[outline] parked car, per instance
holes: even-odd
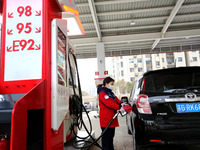
[[[84,106],[87,112],[90,112],[92,109],[91,104],[88,102],[84,102],[83,106]],[[83,109],[83,111],[84,111],[84,110]]]
[[[179,67],[181,68],[162,69],[164,70],[151,71],[144,74],[135,82],[128,102],[133,108],[130,114],[126,115],[126,121],[128,129],[129,134],[133,135],[134,150],[138,150],[145,149],[147,145],[156,144],[200,144],[200,67]]]

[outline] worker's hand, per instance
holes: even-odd
[[[122,113],[126,112],[125,111],[125,110],[122,106],[119,111]]]
[[[127,105],[127,104],[123,102],[122,104],[121,102],[121,105],[122,107],[126,105]]]

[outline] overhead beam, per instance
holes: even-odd
[[[124,49],[122,48],[135,47],[133,48],[138,47],[149,47],[150,48],[152,44],[152,42],[150,43],[145,43],[145,42],[142,44],[143,43],[139,44],[134,44],[136,43],[130,44],[123,44],[119,45],[119,44],[107,46],[104,47],[107,49],[113,49],[113,50],[117,48],[121,48]],[[92,50],[96,49],[96,47],[92,45],[87,47],[79,46],[81,47],[76,47],[76,50],[80,50],[84,52],[90,52]]]
[[[95,2],[95,5],[103,5],[116,4],[126,3],[133,2],[138,2],[147,1],[147,2],[152,0],[112,0],[110,1],[105,1],[99,2]]]
[[[109,45],[105,46],[105,47],[107,51],[111,50],[114,51],[118,49],[122,49],[120,50],[131,48],[135,47],[133,48],[135,49],[140,48],[144,49],[142,48],[151,48],[152,42],[147,42],[149,43],[144,42],[139,44],[136,43],[138,42],[136,42],[128,44],[124,43],[123,44],[121,43],[117,44],[117,43],[114,45]],[[200,39],[198,40],[193,40],[191,41],[187,39],[183,39],[183,37],[181,40],[173,39],[173,42],[167,40],[161,43],[159,43],[159,47],[163,47],[176,46],[195,45],[199,44]],[[94,45],[90,45],[92,46],[82,47],[84,46],[76,47],[76,51],[77,53],[81,53],[92,52],[96,50],[96,46]]]
[[[95,27],[98,37],[99,41],[103,40],[102,39],[102,37],[99,24],[97,16],[96,9],[94,4],[94,0],[88,0],[89,5],[93,20]]]
[[[99,16],[106,16],[117,15],[121,14],[119,15],[128,14],[137,13],[148,12],[159,11],[170,10],[174,8],[173,6],[170,6],[166,7],[161,7],[155,8],[141,9],[133,10],[119,11],[105,12],[96,14]],[[91,17],[91,14],[80,14],[80,18],[87,17]]]
[[[121,20],[113,20],[115,21],[110,20],[101,22],[98,23],[101,25],[110,24],[123,23],[127,23],[128,22],[129,23],[133,20],[129,19],[125,19]],[[135,22],[141,21],[156,20],[166,19],[169,17],[167,16],[164,16],[160,17],[154,17],[146,18],[134,19]],[[89,22],[91,23],[81,23],[85,26],[90,25],[93,25],[93,22]]]
[[[165,24],[161,32],[161,38],[157,39],[155,41],[152,46],[152,50],[153,50],[164,36],[168,28],[178,12],[179,11],[181,7],[184,2],[184,0],[178,0],[170,15]]]
[[[177,1],[176,5],[172,11],[167,21],[166,22],[166,23],[162,30],[162,34],[165,34],[169,26],[173,20],[180,9],[182,5],[184,2],[184,0],[178,0],[178,3]]]
[[[98,18],[100,16],[108,16],[113,15],[117,15],[121,14],[119,15],[125,14],[136,13],[151,12],[160,11],[171,10],[175,7],[173,6],[167,6],[165,7],[161,7],[149,8],[141,9],[131,10],[119,11],[105,12],[99,13],[97,14]],[[185,5],[184,5],[180,8],[189,8],[200,7],[200,4],[187,4]],[[87,17],[91,17],[91,14],[80,14],[80,16],[78,17],[82,18]]]
[[[111,51],[117,51],[121,50],[121,51],[125,50],[140,49],[151,49],[151,45],[144,45],[138,46],[140,45],[126,46],[124,45],[120,47],[114,47],[106,48],[106,52]],[[169,47],[182,46],[195,45],[199,45],[199,42],[186,42],[182,44],[178,43],[168,44],[162,44],[158,46],[160,47]],[[96,51],[96,48],[92,48],[89,50],[84,49],[80,48],[76,48],[76,54],[82,53],[80,54],[87,53],[92,53]]]
[[[117,31],[129,30],[133,30],[134,29],[135,30],[142,29],[146,28],[144,29],[151,28],[156,28],[163,27],[163,23],[162,25],[157,25],[143,26],[130,27],[122,28],[116,28],[102,29],[101,32]],[[91,30],[87,31],[84,32],[88,33],[92,33],[97,31],[95,30]]]
[[[169,16],[162,16],[158,17],[153,17],[134,19],[134,20],[136,23],[140,21],[148,21],[157,20],[168,19]],[[129,19],[125,19],[123,20],[117,20],[113,21],[111,20],[100,22],[99,23],[100,25],[109,24],[124,23],[128,22],[129,23],[133,20]],[[189,17],[195,17],[200,15],[200,13],[193,13],[195,14],[190,14],[176,15],[176,18]],[[91,25],[95,24],[92,22],[89,23],[82,23],[84,26]]]
[[[100,2],[95,2],[95,5],[102,5],[117,4],[123,3],[134,2],[149,1],[151,0],[114,0],[110,1],[106,1]],[[75,7],[84,7],[88,6],[88,3],[80,3],[75,5],[77,6]]]
[[[154,33],[138,34],[127,35],[117,36],[112,36],[102,37],[102,42],[109,43],[119,43],[139,41],[144,41],[155,40],[160,38],[160,32],[156,32],[158,33]],[[166,32],[165,37],[162,38],[164,39],[183,38],[188,37],[200,37],[200,29],[195,29],[193,30],[188,30],[174,31]],[[99,42],[98,39],[99,38],[82,38],[80,39],[71,39],[71,41],[75,46],[88,45],[94,45]]]
[[[101,29],[101,32],[117,31],[129,30],[133,30],[133,29],[135,30],[142,29],[146,28],[144,29],[159,28],[160,28],[164,26],[164,24],[158,24],[160,25],[156,25],[142,26],[127,27],[125,28],[115,28],[105,29]],[[197,22],[192,22],[180,23],[176,23],[169,25],[172,27],[177,26],[192,25],[196,25],[200,24],[200,21],[195,21]],[[85,30],[86,33],[91,33],[96,32],[96,30]]]
[[[161,48],[154,51],[152,51],[149,47],[149,49],[147,48],[143,49],[139,48],[139,49],[132,48],[130,49],[131,48],[123,49],[124,50],[119,49],[115,51],[107,51],[105,52],[106,56],[107,57],[120,56],[118,55],[124,56],[133,55],[150,54],[160,53],[173,52],[183,52],[183,50],[186,51],[195,51],[199,49],[200,45],[198,44],[193,47],[192,45],[188,45],[182,46],[181,45],[175,46],[171,46],[165,47],[165,49],[163,49]],[[92,53],[78,53],[77,55],[77,59],[84,58],[96,58],[96,52]],[[187,48],[183,48],[186,46],[190,46],[190,47],[186,49]],[[168,49],[166,52],[166,47]]]

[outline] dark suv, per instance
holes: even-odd
[[[135,82],[128,102],[133,108],[130,114],[128,114],[126,119],[127,123],[128,129],[129,134],[133,134],[134,150],[146,149],[145,145],[154,144],[200,144],[200,67],[182,67],[180,68],[175,68],[152,71],[148,72],[143,75]]]

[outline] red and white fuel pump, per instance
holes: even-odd
[[[84,35],[84,30],[79,19],[79,12],[75,9],[75,4],[73,0],[3,0],[2,14],[3,18],[1,34],[1,44],[0,87],[0,150],[62,150],[64,142],[69,141],[73,136],[71,123],[76,119],[70,112],[69,97],[74,94],[73,89],[75,82],[72,83],[72,78],[75,80],[75,64],[72,60],[74,51],[73,45],[69,41],[69,36],[80,35]],[[75,132],[77,128],[73,126]],[[71,65],[69,66],[69,60]]]

